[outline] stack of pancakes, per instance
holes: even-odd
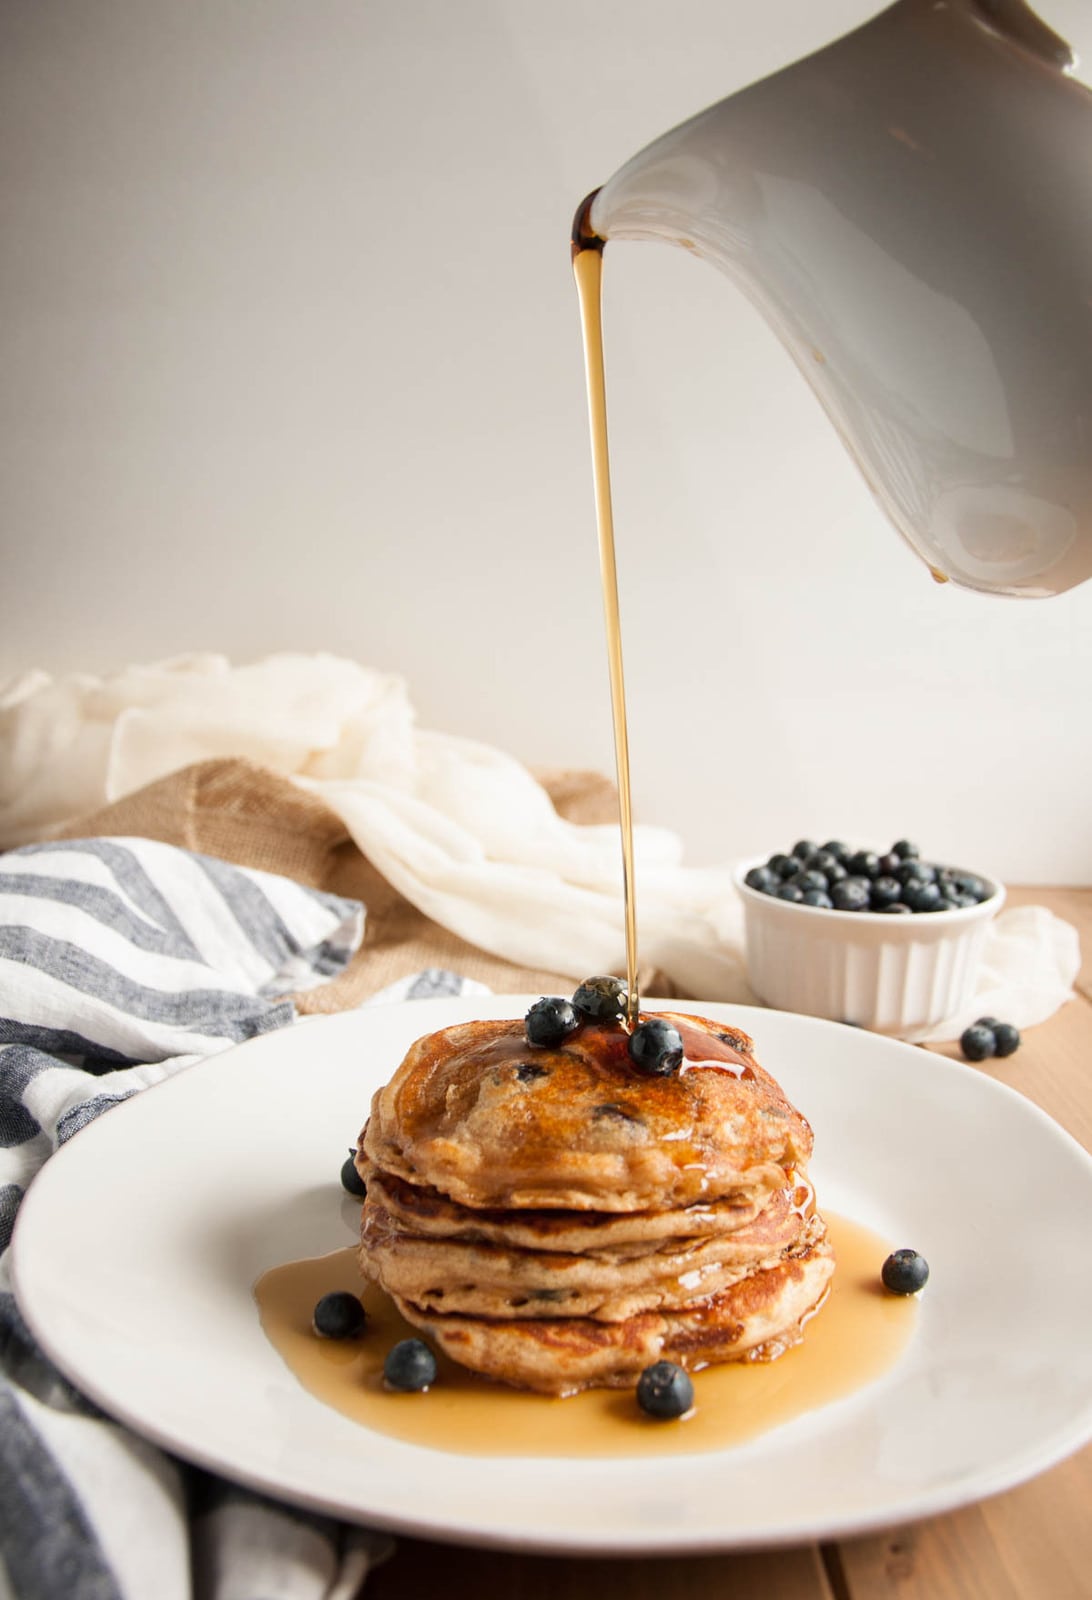
[[[588,1020],[555,1049],[529,1045],[522,1022],[470,1022],[418,1039],[389,1083],[376,1093],[355,1161],[367,1185],[360,1257],[363,1271],[392,1297],[401,1313],[456,1361],[491,1378],[556,1395],[595,1385],[632,1386],[645,1366],[664,1358],[691,1369],[734,1359],[770,1359],[799,1340],[803,1324],[825,1296],[835,1262],[805,1169],[812,1147],[811,1127],[757,1062],[748,1036],[701,1018],[662,1013],[682,1034],[686,1054],[681,1069],[665,1077],[642,1076],[630,1061],[623,1024]]]

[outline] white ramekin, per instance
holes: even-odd
[[[1005,892],[999,881],[977,873],[993,890],[979,905],[956,910],[898,916],[871,912],[845,912],[793,903],[753,890],[743,881],[748,871],[766,861],[764,857],[742,863],[735,871],[735,883],[744,905],[746,959],[750,984],[762,1001],[772,1007],[851,1023],[902,1039],[920,1038],[971,1001],[989,924],[1004,904]]]

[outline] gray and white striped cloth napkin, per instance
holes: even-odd
[[[386,1542],[372,1534],[292,1509],[184,1466],[111,1421],[74,1389],[37,1347],[12,1296],[8,1249],[19,1204],[29,1181],[55,1148],[108,1108],[201,1059],[295,1020],[295,1010],[282,995],[317,985],[343,970],[363,936],[364,907],[273,875],[234,866],[150,840],[111,838],[33,845],[0,856],[0,1600],[347,1600],[355,1596]],[[395,985],[374,998],[394,1000],[481,989],[451,972],[429,971]]]

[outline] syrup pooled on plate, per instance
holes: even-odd
[[[362,1295],[369,1319],[362,1339],[338,1343],[317,1338],[309,1326],[315,1303],[334,1289],[360,1293],[361,1280],[354,1248],[273,1268],[260,1279],[254,1290],[264,1331],[296,1379],[315,1398],[368,1429],[417,1445],[464,1455],[608,1457],[712,1452],[739,1444],[862,1389],[892,1369],[912,1336],[918,1309],[916,1298],[891,1296],[882,1289],[879,1272],[891,1246],[869,1229],[836,1215],[827,1218],[839,1265],[822,1311],[809,1322],[804,1340],[772,1362],[732,1362],[694,1372],[695,1408],[680,1422],[656,1422],[641,1415],[631,1389],[594,1389],[563,1399],[512,1389],[477,1376],[440,1354],[436,1386],[421,1394],[388,1394],[381,1379],[384,1358],[394,1342],[416,1334],[382,1293],[370,1285]]]

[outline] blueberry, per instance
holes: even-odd
[[[362,1198],[367,1194],[366,1185],[356,1168],[354,1158],[355,1152],[350,1149],[349,1158],[342,1165],[340,1173],[341,1184],[346,1192],[358,1198]]]
[[[929,1267],[923,1256],[911,1249],[900,1249],[891,1254],[884,1262],[881,1272],[882,1282],[889,1292],[899,1295],[914,1294],[923,1288],[929,1277]]]
[[[758,892],[769,894],[774,894],[781,881],[778,875],[767,865],[760,865],[750,869],[745,876],[744,881],[747,886]]]
[[[831,853],[840,863],[845,864],[852,852],[849,846],[842,841],[836,839],[827,841],[821,848],[823,852]]]
[[[844,875],[845,870],[840,859],[828,850],[819,850],[806,860],[805,866],[809,869],[823,873],[826,877],[834,870],[839,877]]]
[[[799,870],[800,863],[794,856],[778,853],[771,856],[767,863],[770,870],[782,879],[792,876]]]
[[[686,1414],[693,1406],[694,1394],[692,1381],[684,1369],[664,1359],[642,1370],[636,1392],[638,1405],[649,1416],[661,1420],[673,1420]]]
[[[794,845],[791,854],[800,861],[804,861],[817,852],[818,846],[812,841],[803,838]]]
[[[433,1352],[421,1339],[409,1338],[396,1343],[386,1356],[383,1371],[385,1384],[390,1389],[402,1392],[418,1392],[426,1390],[437,1378],[437,1364]]]
[[[827,892],[817,889],[812,889],[804,892],[802,903],[815,907],[827,909],[833,908],[833,901]]]
[[[804,891],[792,882],[783,884],[776,892],[777,897],[790,902],[799,903],[804,900]]]
[[[830,892],[834,908],[843,911],[861,912],[867,910],[869,905],[869,890],[866,883],[862,883],[859,879],[849,877],[833,885]]]
[[[910,860],[917,859],[920,855],[920,851],[917,845],[904,839],[893,844],[891,852],[903,860]]]
[[[886,904],[879,908],[882,913],[887,914],[912,914],[910,906],[901,900],[899,900]]]
[[[627,993],[625,983],[620,979],[610,976],[597,976],[584,981],[573,994],[572,1003],[576,1010],[589,1017],[601,1020],[614,1020],[624,1016],[627,1005]]]
[[[978,903],[990,897],[993,891],[991,887],[986,881],[974,874],[959,872],[954,875],[955,886],[961,891],[973,897],[974,903]]]
[[[981,1017],[962,1034],[960,1042],[964,1055],[969,1060],[978,1061],[994,1056],[1004,1058],[1014,1053],[1021,1043],[1021,1036],[1015,1026],[992,1017]]]
[[[902,899],[914,912],[927,912],[939,909],[941,900],[940,890],[935,883],[912,880],[903,886]]]
[[[854,853],[846,864],[851,874],[862,876],[872,879],[880,875],[879,857],[875,852],[861,850]]]
[[[880,856],[879,861],[880,874],[886,876],[894,876],[901,863],[901,858],[892,851]]]
[[[871,882],[870,899],[872,909],[881,910],[886,906],[900,899],[902,891],[902,887],[894,877],[880,875]]]
[[[628,1051],[631,1061],[638,1070],[647,1075],[667,1075],[677,1071],[683,1060],[684,1049],[682,1036],[676,1027],[662,1018],[650,1017],[636,1026],[629,1038]]]
[[[366,1313],[359,1299],[350,1293],[338,1291],[325,1294],[315,1305],[312,1320],[312,1329],[319,1337],[338,1340],[354,1339],[360,1336],[365,1328]]]
[[[580,1019],[574,1006],[570,1001],[556,997],[542,997],[531,1006],[525,1016],[525,1034],[529,1044],[547,1048],[557,1046],[578,1028]]]
[[[820,870],[802,869],[787,881],[796,886],[806,893],[812,890],[826,891],[828,887],[828,882],[826,877]]]
[[[934,909],[941,911],[949,911],[961,909],[960,901],[956,898],[942,892],[939,902]]]
[[[994,1025],[992,1029],[996,1046],[996,1056],[1003,1058],[1008,1057],[1019,1048],[1021,1041],[1020,1033],[1014,1025],[1007,1023],[1001,1022]]]
[[[913,883],[923,883],[936,881],[936,870],[932,865],[916,860],[901,863],[893,875],[904,886]]]
[[[977,1062],[990,1058],[996,1054],[996,1038],[992,1029],[984,1027],[979,1024],[974,1024],[966,1029],[961,1036],[960,1045],[963,1055],[968,1061]]]

